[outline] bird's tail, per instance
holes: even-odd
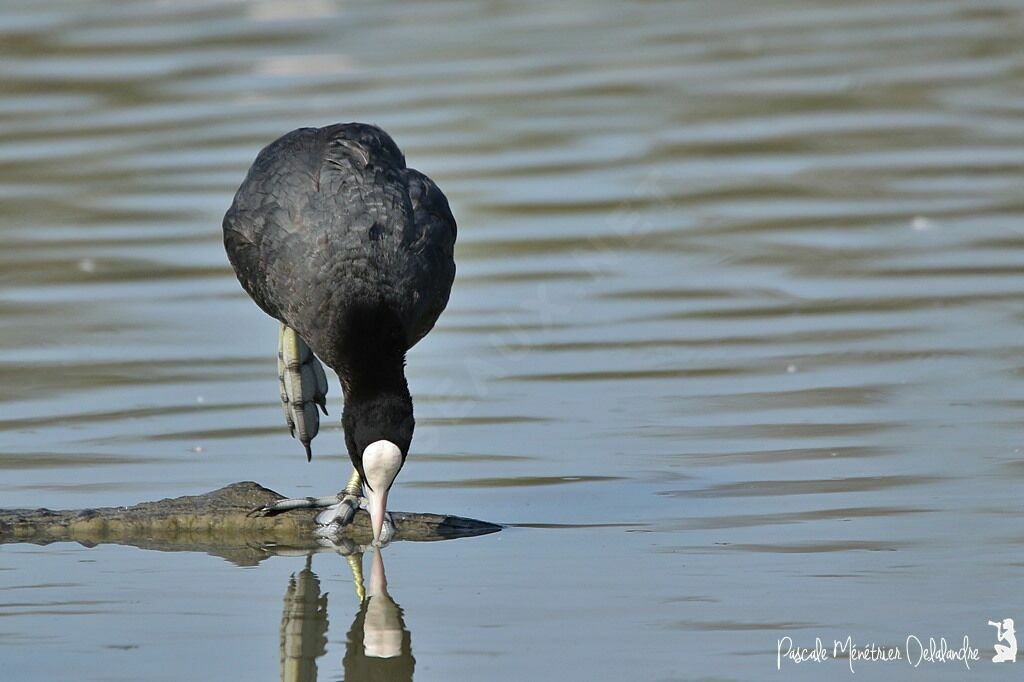
[[[278,360],[278,374],[281,398],[286,420],[292,435],[304,445],[308,461],[312,457],[310,443],[319,431],[319,415],[317,407],[326,415],[326,395],[328,388],[326,374],[320,362],[305,342],[293,329],[281,323],[279,335]]]

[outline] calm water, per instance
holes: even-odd
[[[256,150],[292,127],[361,119],[382,125],[447,194],[460,224],[459,273],[447,313],[408,359],[419,424],[410,462],[391,498],[396,509],[454,513],[513,525],[495,536],[435,544],[397,543],[384,551],[389,594],[360,609],[348,561],[333,553],[231,561],[197,552],[165,553],[118,546],[10,545],[0,548],[0,665],[11,680],[230,680],[319,679],[455,680],[596,679],[681,680],[819,679],[849,675],[845,662],[775,666],[778,638],[901,645],[908,635],[973,641],[983,659],[968,672],[958,664],[860,663],[856,679],[1011,679],[1012,667],[992,665],[993,619],[1024,618],[1021,484],[1024,480],[1024,3],[912,1],[857,7],[825,2],[338,3],[323,1],[128,3],[3,2],[0,32],[0,506],[68,508],[120,504],[200,492],[249,478],[291,495],[332,493],[347,477],[335,383],[331,424],[316,442],[312,465],[287,435],[276,399],[276,326],[245,297],[230,271],[220,243],[220,219]],[[402,650],[394,658],[365,657],[366,625],[388,616]]]

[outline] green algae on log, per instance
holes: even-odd
[[[141,503],[134,506],[55,511],[46,509],[0,509],[0,544],[19,543],[49,544],[53,542],[72,541],[89,546],[105,543],[124,544],[153,549],[210,551],[219,548],[279,545],[297,549],[312,549],[321,545],[314,534],[316,510],[296,509],[270,516],[248,516],[250,510],[283,499],[281,495],[253,482],[239,482],[205,494]],[[396,533],[394,541],[433,541],[496,533],[502,526],[466,518],[432,514],[392,512]],[[342,538],[367,545],[372,538],[368,514],[360,509],[350,524],[342,529]]]

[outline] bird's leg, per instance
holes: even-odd
[[[292,329],[282,323],[279,332],[278,359],[278,375],[281,400],[286,420],[292,436],[300,440],[306,450],[307,460],[311,459],[310,441],[317,435],[319,428],[319,415],[317,407],[326,415],[326,395],[328,387],[326,375],[321,364],[304,340]]]
[[[363,556],[362,552],[346,554],[353,578],[353,582],[357,598],[360,604],[364,601],[366,597],[364,584],[362,562]]]
[[[318,405],[326,416],[327,378],[322,366],[309,347],[293,329],[281,323],[279,333],[278,356],[278,374],[280,394],[286,420],[292,435],[301,441],[307,454],[307,460],[311,458],[310,442],[317,435],[319,427]],[[285,499],[249,511],[249,516],[260,515],[272,515],[294,509],[307,508],[325,508],[338,504],[341,494],[331,496]]]

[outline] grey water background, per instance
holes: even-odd
[[[381,124],[448,195],[460,225],[457,280],[448,310],[407,363],[419,421],[413,451],[391,499],[396,509],[452,513],[513,525],[495,536],[433,544],[397,543],[384,551],[392,598],[403,608],[418,680],[735,680],[843,677],[846,663],[775,666],[778,638],[902,645],[907,635],[972,641],[983,659],[975,664],[860,663],[856,679],[1010,679],[1014,664],[992,665],[993,619],[1024,619],[1021,485],[1024,480],[1024,5],[1019,2],[424,2],[407,4],[316,0],[182,3],[3,2],[0,10],[0,506],[63,508],[116,505],[200,492],[249,478],[287,494],[327,494],[347,477],[336,381],[329,396],[332,412],[309,465],[283,425],[275,376],[276,326],[245,297],[225,261],[218,224],[258,148],[291,128],[358,119]],[[282,597],[304,560],[280,556],[243,568],[211,555],[67,544],[0,546],[0,666],[8,679],[278,680]],[[347,632],[359,609],[345,559],[320,553],[310,566],[329,596],[326,652],[317,661],[321,681],[343,679]]]

